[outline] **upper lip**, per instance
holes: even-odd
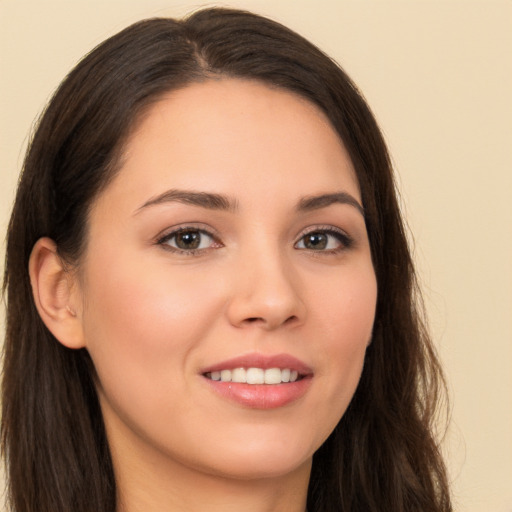
[[[295,370],[302,376],[313,373],[312,369],[302,361],[295,357],[288,354],[265,355],[263,354],[254,353],[247,354],[217,363],[202,369],[200,373],[204,374],[224,370],[229,370],[237,368],[257,368],[266,369],[275,368]]]

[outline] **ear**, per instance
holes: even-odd
[[[52,334],[65,346],[72,349],[77,349],[85,346],[81,318],[81,302],[75,276],[65,266],[57,251],[56,244],[49,238],[44,237],[38,240],[34,246],[29,261],[29,271],[33,295],[36,307],[41,318]]]

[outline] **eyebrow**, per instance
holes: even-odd
[[[137,209],[135,213],[139,212],[145,208],[161,204],[172,202],[177,202],[185,204],[189,204],[211,210],[232,211],[238,210],[238,201],[223,195],[215,193],[171,189],[146,201],[142,206]],[[354,207],[364,218],[365,214],[364,209],[360,203],[351,195],[345,192],[336,192],[304,197],[300,199],[295,210],[302,212],[313,211],[336,204],[345,204]]]
[[[313,196],[308,196],[301,199],[297,206],[297,211],[312,211],[327,207],[333,204],[344,204],[349,205],[357,209],[362,216],[365,217],[365,212],[363,207],[355,197],[345,192],[337,192],[335,193],[330,193]]]
[[[234,211],[238,209],[238,204],[236,200],[230,199],[226,196],[214,193],[190,191],[172,189],[148,200],[140,207],[136,210],[136,214],[143,209],[152,206],[172,202],[176,202],[193,205],[212,210]]]

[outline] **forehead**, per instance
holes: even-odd
[[[294,93],[255,81],[226,78],[193,84],[169,93],[151,106],[140,119],[125,146],[121,169],[112,185],[122,188],[128,188],[148,197],[168,188],[189,188],[236,195],[252,191],[256,194],[262,191],[271,196],[274,191],[284,200],[283,194],[287,187],[304,193],[321,192],[342,188],[359,198],[359,189],[353,166],[341,140],[324,113],[314,104]]]

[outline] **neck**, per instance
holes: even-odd
[[[204,512],[237,512],[241,510],[245,512],[304,512],[306,508],[307,489],[310,471],[310,461],[290,474],[266,478],[248,479],[242,480],[195,471],[169,463],[164,471],[161,465],[157,471],[150,471],[139,460],[136,467],[123,466],[123,471],[116,471],[116,480],[118,488],[118,505],[117,512]]]

